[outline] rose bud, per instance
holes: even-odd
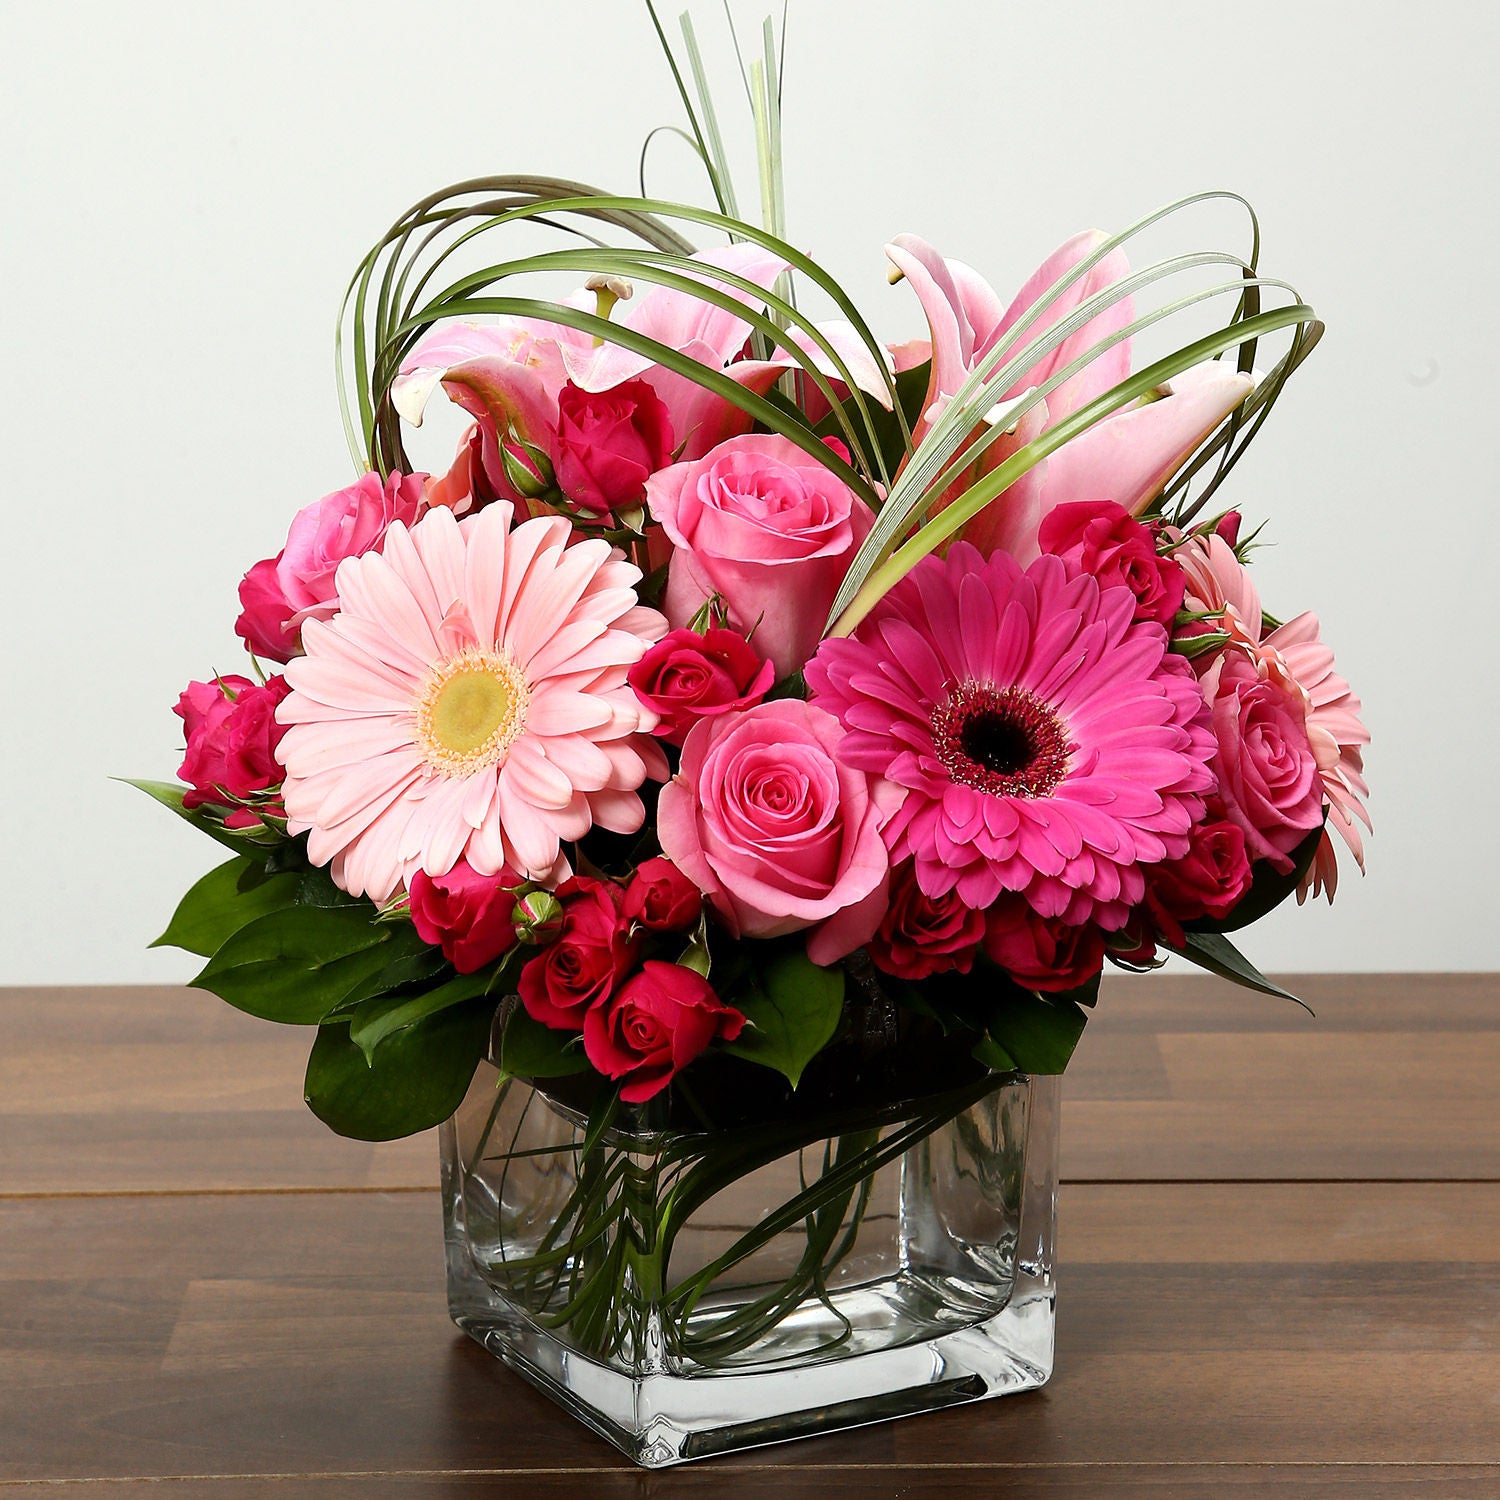
[[[235,632],[255,656],[262,659],[285,663],[300,651],[298,631],[289,627],[289,621],[296,612],[286,599],[276,575],[282,554],[256,562],[244,576],[237,591],[243,609],[234,626]]]
[[[670,632],[629,669],[628,679],[641,701],[659,716],[654,734],[679,747],[698,719],[714,717],[759,703],[774,683],[775,668],[755,651],[741,634],[726,628],[712,628],[701,634],[686,628]]]
[[[624,1103],[640,1103],[659,1093],[679,1071],[697,1057],[716,1039],[734,1040],[746,1024],[743,1014],[721,1002],[704,976],[679,964],[649,960],[606,1001],[591,1008],[583,1019],[583,1045],[591,1065],[612,1079],[627,1079],[619,1094]]]
[[[1232,510],[1225,513],[1215,525],[1214,534],[1220,537],[1232,548],[1237,546],[1242,520],[1241,513],[1236,510]]]
[[[686,932],[700,921],[703,901],[702,894],[693,881],[668,859],[657,856],[639,866],[624,895],[623,914],[629,921],[647,929],[668,932]]]
[[[580,1030],[587,1010],[605,999],[635,963],[639,945],[629,940],[629,923],[620,911],[620,888],[608,882],[577,876],[557,889],[562,905],[562,922],[557,938],[524,965],[517,985],[521,1000],[532,1018],[554,1029]]]
[[[505,868],[494,876],[480,874],[461,858],[450,871],[434,877],[419,869],[412,878],[409,889],[410,916],[421,940],[440,947],[444,955],[459,973],[473,973],[512,949],[518,940],[512,915],[515,888],[523,883],[520,876]]]
[[[561,930],[563,909],[562,904],[553,893],[537,888],[516,899],[511,918],[519,942],[540,946],[554,940]]]
[[[642,503],[647,479],[670,460],[673,437],[668,409],[647,381],[633,379],[601,392],[585,391],[569,381],[559,393],[555,470],[557,486],[574,505],[597,514]]]
[[[265,802],[263,794],[280,785],[285,773],[274,752],[286,730],[276,720],[276,707],[290,690],[283,676],[272,676],[263,687],[239,675],[221,676],[208,683],[192,682],[173,709],[184,722],[186,754],[177,774],[193,788],[184,795],[184,806],[190,809],[208,803],[232,808],[250,801]],[[226,820],[233,827],[253,827],[259,820],[242,806]],[[267,811],[276,811],[274,804],[267,804]]]
[[[1040,917],[1021,896],[1007,894],[989,910],[985,943],[986,955],[1021,985],[1041,991],[1058,992],[1075,989],[1102,970],[1105,947],[1104,935],[1096,925],[1068,926],[1055,919]]]

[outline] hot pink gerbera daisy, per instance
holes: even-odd
[[[384,902],[422,868],[430,877],[447,873],[461,856],[481,875],[509,869],[548,883],[567,873],[559,844],[579,838],[595,824],[619,832],[635,831],[644,819],[638,789],[650,771],[665,779],[666,761],[642,732],[655,724],[627,682],[628,668],[666,631],[663,616],[637,603],[638,570],[601,539],[574,541],[570,523],[556,516],[531,519],[512,529],[513,507],[497,501],[461,523],[440,507],[410,526],[392,525],[380,551],[344,561],[337,572],[338,612],[326,623],[308,620],[302,637],[306,653],[286,669],[293,690],[277,714],[290,727],[280,745],[289,829],[309,833],[308,855],[349,892]]]
[[[893,861],[914,858],[918,884],[931,897],[955,891],[968,906],[985,909],[1005,891],[1020,892],[1042,917],[1118,928],[1145,893],[1142,866],[1183,855],[1215,781],[1209,766],[1215,747],[1204,698],[1185,662],[1168,654],[1168,636],[1155,622],[1133,622],[1136,598],[1126,587],[1104,587],[1087,575],[1069,581],[1062,560],[1046,555],[1024,570],[1004,552],[986,557],[960,542],[943,558],[927,557],[880,602],[851,639],[825,641],[806,673],[816,704],[836,714],[848,731],[839,755],[908,789],[905,800],[884,831]]]

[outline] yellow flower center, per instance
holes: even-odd
[[[505,656],[471,647],[446,662],[429,677],[415,706],[416,740],[431,768],[448,777],[465,777],[501,760],[524,727],[530,691],[519,669]]]

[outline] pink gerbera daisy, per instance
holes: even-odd
[[[306,654],[287,666],[292,690],[277,715],[290,728],[279,746],[289,829],[309,833],[308,855],[349,892],[384,902],[420,869],[435,878],[463,859],[482,875],[508,868],[536,881],[553,882],[567,872],[560,842],[578,839],[595,824],[619,832],[635,831],[644,819],[638,789],[650,771],[665,779],[665,761],[643,732],[655,724],[627,682],[627,670],[666,629],[664,618],[637,603],[638,570],[602,539],[575,541],[570,523],[556,516],[531,519],[512,529],[513,507],[499,501],[461,522],[439,507],[411,526],[391,525],[380,551],[347,560],[337,570],[338,612],[326,623],[308,620],[302,636]]]
[[[1101,587],[1088,575],[1069,580],[1062,560],[1046,555],[1025,569],[1003,552],[984,558],[973,546],[959,542],[942,558],[929,556],[887,594],[850,640],[826,640],[806,672],[816,703],[834,713],[848,730],[840,756],[907,789],[905,800],[884,831],[893,862],[913,857],[919,886],[932,898],[955,890],[966,905],[986,909],[1005,891],[1020,892],[1041,917],[1118,928],[1145,893],[1141,866],[1181,856],[1215,782],[1209,766],[1215,747],[1204,699],[1185,661],[1169,655],[1167,635],[1154,621],[1134,622],[1135,597],[1127,587]]]

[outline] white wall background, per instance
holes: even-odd
[[[397,212],[430,189],[479,172],[540,171],[632,190],[640,139],[677,110],[642,7],[616,0],[213,5],[80,3],[9,3],[0,13],[0,422],[3,426],[1,785],[0,983],[170,981],[192,972],[186,956],[145,950],[185,885],[216,861],[217,848],[109,775],[170,777],[181,755],[171,705],[187,678],[238,668],[235,585],[248,563],[277,549],[293,510],[349,479],[332,382],[331,327],[346,277]],[[991,0],[793,0],[785,106],[792,236],[834,269],[886,337],[921,331],[910,292],[884,286],[881,242],[907,228],[977,265],[1005,292],[1073,229],[1120,224],[1200,186],[1238,187],[1262,212],[1266,265],[1296,281],[1330,329],[1231,485],[1231,496],[1281,544],[1259,560],[1261,591],[1280,614],[1316,607],[1374,731],[1371,876],[1348,880],[1333,911],[1283,910],[1254,933],[1250,950],[1268,970],[1500,967],[1492,900],[1498,816],[1495,615],[1497,111],[1500,9],[1484,0],[1267,0],[1252,9],[1222,0],[997,5]],[[736,98],[714,4],[695,11],[720,63],[726,107]],[[688,191],[683,154],[669,143],[652,187]],[[761,6],[736,6],[752,36]]]

